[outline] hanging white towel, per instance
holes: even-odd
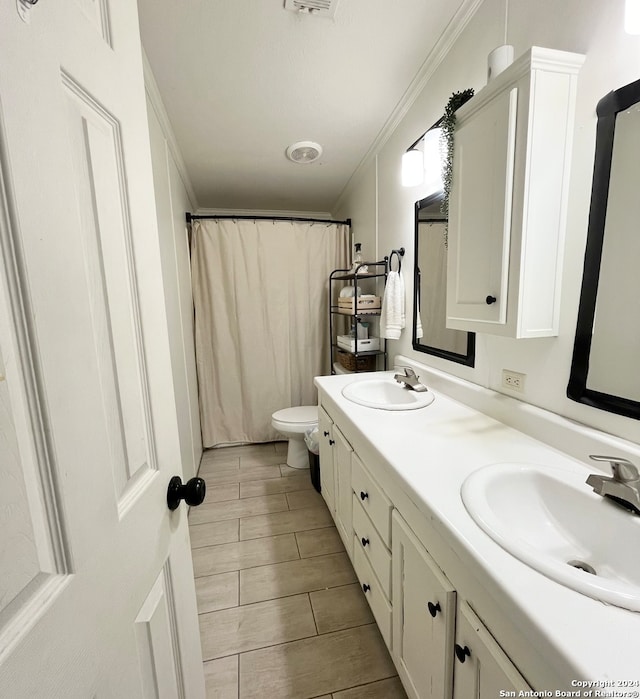
[[[416,339],[421,339],[424,335],[421,320],[420,306],[419,299],[416,295]]]
[[[403,278],[400,272],[390,271],[388,274],[381,311],[380,321],[381,337],[388,339],[399,339],[402,331],[405,326],[405,290]]]

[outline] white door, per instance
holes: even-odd
[[[494,699],[501,696],[532,696],[532,689],[516,668],[466,601],[462,602],[459,607],[456,630],[454,688],[453,699]]]
[[[456,592],[447,578],[401,517],[395,510],[392,516],[393,566],[393,652],[400,675],[411,699],[448,699],[453,695],[453,649],[456,605]]]
[[[204,688],[185,504],[170,514],[165,501],[168,481],[181,470],[158,245],[136,5],[135,0],[61,0],[28,5],[33,0],[0,1],[0,352],[0,697],[71,698],[204,697]]]

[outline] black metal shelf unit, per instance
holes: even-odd
[[[337,353],[341,352],[351,356],[354,364],[353,373],[376,370],[378,362],[372,368],[357,360],[365,358],[382,357],[383,370],[387,369],[387,359],[386,342],[385,338],[380,338],[380,350],[358,350],[358,344],[357,329],[358,323],[367,321],[367,319],[379,317],[381,312],[380,308],[366,312],[357,312],[357,303],[354,302],[356,311],[352,313],[346,313],[336,304],[340,293],[335,282],[352,282],[354,293],[357,293],[358,283],[371,280],[381,280],[384,288],[389,267],[389,258],[385,256],[383,260],[375,262],[363,262],[353,271],[349,269],[336,269],[329,276],[329,311],[331,362],[331,374],[337,373],[334,366]],[[336,316],[347,319],[354,336],[354,352],[337,345]],[[374,271],[361,272],[363,268]],[[377,282],[372,283],[376,286]]]

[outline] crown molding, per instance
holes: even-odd
[[[384,125],[343,188],[333,208],[338,211],[343,204],[352,184],[356,181],[361,173],[378,154],[389,139],[427,84],[478,9],[483,4],[484,0],[464,0],[448,24],[407,89]]]
[[[142,52],[144,84],[146,93],[157,117],[166,140],[167,145],[175,163],[191,203],[193,209],[198,208],[197,198],[183,158],[175,137],[172,126],[167,113],[157,84],[150,64],[143,47]]]

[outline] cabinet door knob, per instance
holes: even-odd
[[[485,300],[487,305],[490,305],[496,302],[497,300],[496,296],[488,295]]]
[[[328,431],[324,431],[324,436],[327,437],[329,436],[329,432]]]
[[[438,601],[434,604],[435,603],[429,602],[427,606],[429,611],[430,615],[435,618],[438,612],[441,611],[441,607]]]
[[[363,547],[365,547],[370,543],[368,538],[362,537],[361,542]]]
[[[369,585],[365,583],[365,584],[362,585],[363,592],[365,593],[369,591],[371,589]]]
[[[335,440],[330,439],[329,441],[329,445],[331,445],[335,444]]]
[[[464,663],[467,657],[471,656],[471,652],[467,645],[463,647],[458,644],[455,644],[455,652],[456,656],[460,663]]]
[[[361,500],[363,501],[369,497],[367,492],[361,491],[360,494]]]

